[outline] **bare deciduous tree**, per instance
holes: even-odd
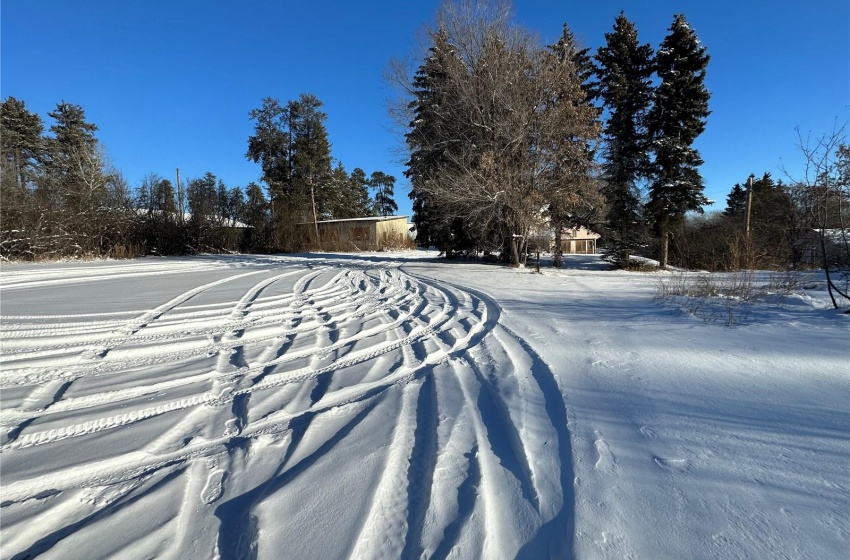
[[[836,295],[844,300],[845,305],[850,304],[850,233],[847,228],[850,209],[850,150],[846,143],[845,126],[835,126],[832,131],[814,139],[810,135],[804,138],[798,129],[798,146],[804,160],[802,177],[792,178],[792,190],[802,216],[803,227],[815,236],[817,244],[814,256],[825,270],[829,295],[835,308],[841,307]]]
[[[592,161],[591,146],[599,134],[595,110],[587,103],[579,75],[570,55],[574,45],[562,42],[552,48],[542,49],[534,36],[512,24],[507,3],[464,2],[444,4],[437,18],[437,29],[429,33],[434,47],[409,91],[416,97],[408,106],[411,129],[406,138],[412,154],[409,168],[415,192],[439,208],[439,215],[450,221],[461,219],[465,229],[481,241],[498,232],[514,266],[521,262],[518,240],[526,239],[532,226],[548,208],[559,218],[568,214],[568,209],[582,207],[581,193],[586,189]]]

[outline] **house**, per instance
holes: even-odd
[[[317,223],[320,240],[322,248],[328,250],[356,251],[379,250],[386,248],[402,248],[411,246],[407,216],[380,216],[344,219],[324,220]]]
[[[596,247],[596,242],[601,236],[598,234],[582,226],[562,229],[561,238],[561,254],[594,254],[597,252]],[[554,235],[551,243],[554,250]]]
[[[816,267],[823,267],[823,254],[825,246],[827,259],[831,266],[845,267],[850,265],[850,232],[844,229],[811,229],[795,241],[794,246],[796,254],[802,263]]]

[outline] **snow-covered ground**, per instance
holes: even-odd
[[[539,274],[492,265],[442,262],[427,253],[266,257],[229,256],[4,266],[0,277],[2,316],[0,557],[5,558],[569,558],[848,558],[850,547],[850,319],[826,308],[822,291],[788,296],[757,304],[746,323],[727,328],[654,301],[659,274],[612,272],[594,255],[567,258],[567,269]]]

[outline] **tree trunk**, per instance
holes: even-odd
[[[511,234],[509,239],[510,261],[510,266],[514,267],[518,267],[520,263],[519,258],[519,254],[515,235]]]
[[[660,269],[666,269],[668,265],[669,236],[669,232],[666,224],[662,226],[661,240],[660,259],[659,258],[660,264]]]
[[[562,268],[562,249],[561,245],[562,241],[562,228],[558,225],[555,231],[555,244],[553,254],[553,266],[557,268]]]

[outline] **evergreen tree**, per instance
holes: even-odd
[[[448,215],[443,205],[431,195],[427,186],[431,182],[437,181],[440,170],[450,168],[457,159],[453,144],[438,141],[451,126],[440,109],[452,102],[446,86],[449,72],[460,64],[454,47],[450,44],[448,33],[441,28],[430,35],[433,43],[425,60],[416,72],[412,84],[415,99],[409,104],[413,114],[409,131],[405,137],[410,153],[405,174],[411,184],[409,196],[412,200],[413,220],[416,229],[417,243],[422,246],[435,246],[444,250],[450,258],[452,249],[459,248],[456,241],[465,233],[463,222]]]
[[[740,184],[735,184],[727,197],[727,206],[723,213],[725,215],[731,217],[738,217],[745,215],[748,195],[745,187]]]
[[[386,174],[380,171],[376,171],[371,174],[369,185],[376,190],[374,198],[374,202],[375,214],[382,216],[389,216],[394,214],[399,209],[393,198],[394,192],[395,177]]]
[[[327,187],[330,193],[329,200],[329,214],[325,217],[331,219],[338,219],[352,217],[348,215],[352,210],[352,194],[349,189],[349,176],[342,162],[338,161],[336,165],[332,170],[327,181]]]
[[[643,242],[643,217],[638,184],[640,179],[648,176],[649,153],[649,140],[644,120],[652,98],[652,47],[648,44],[639,44],[636,27],[621,12],[615,22],[613,32],[605,34],[606,45],[599,48],[596,57],[598,64],[598,92],[608,113],[604,129],[605,143],[603,151],[604,195],[607,202],[606,234],[607,252],[619,266],[628,266],[629,257]]]
[[[249,137],[246,158],[261,165],[263,182],[267,185],[269,198],[269,212],[267,224],[262,242],[269,248],[295,249],[295,244],[291,241],[295,238],[297,223],[303,220],[294,195],[292,185],[292,168],[293,138],[291,104],[284,106],[276,99],[268,97],[263,99],[262,106],[250,112],[250,118],[255,121],[254,134]]]
[[[32,191],[36,180],[41,172],[41,164],[45,158],[42,135],[44,127],[40,116],[27,110],[24,102],[13,97],[8,97],[0,106],[0,162],[3,171],[0,179],[0,249],[3,255],[20,254],[32,250],[30,237],[34,232],[29,231],[37,219],[33,214],[38,212],[33,206]]]
[[[372,215],[374,209],[372,200],[369,194],[368,180],[363,169],[358,167],[352,170],[348,180],[349,184],[348,188],[352,201],[352,209],[350,217],[363,217]]]
[[[20,189],[26,189],[32,184],[40,164],[45,158],[44,151],[45,147],[42,136],[44,128],[43,122],[40,116],[27,110],[23,101],[10,96],[4,100],[0,106],[0,152],[3,168],[3,188],[8,189],[14,186]]]
[[[107,169],[104,152],[95,136],[98,127],[86,120],[84,109],[80,106],[63,102],[57,105],[56,110],[47,114],[55,121],[50,130],[53,136],[46,139],[46,158],[43,175],[38,180],[35,194],[36,202],[45,216],[48,229],[53,230],[51,237],[57,245],[51,251],[66,254],[92,253],[103,254],[114,242],[116,233],[112,227],[113,218],[122,213],[124,183],[118,174]]]
[[[210,172],[206,172],[202,178],[187,180],[186,194],[189,211],[191,215],[189,220],[191,228],[199,245],[205,241],[204,236],[212,222],[219,206],[219,201],[216,176]]]
[[[599,135],[598,110],[590,102],[595,86],[591,83],[592,65],[587,49],[579,49],[574,35],[564,23],[561,39],[557,43],[548,47],[540,78],[551,93],[551,98],[544,112],[545,125],[541,124],[531,139],[533,150],[537,155],[537,167],[546,171],[539,174],[537,180],[548,208],[549,218],[555,234],[554,266],[561,267],[561,231],[569,225],[586,224],[593,219],[601,204],[594,173],[594,147]]]
[[[261,228],[265,225],[268,219],[268,201],[265,196],[261,187],[254,182],[250,182],[246,188],[245,197],[246,198],[243,213],[243,220],[249,225],[256,229]]]
[[[289,107],[282,106],[278,100],[268,97],[263,99],[261,108],[252,110],[249,117],[255,121],[254,134],[249,137],[246,158],[255,163],[260,163],[262,170],[262,180],[268,185],[272,200],[285,197],[287,192],[291,190],[291,155],[292,149],[291,116]]]
[[[321,217],[330,215],[333,195],[327,187],[331,169],[331,161],[330,144],[325,126],[326,114],[320,110],[323,104],[316,96],[309,94],[301,94],[298,100],[289,102],[289,110],[291,115],[292,145],[293,149],[291,165],[292,173],[292,191],[302,200],[308,203],[309,212],[302,219],[312,221]]]
[[[162,179],[155,184],[153,194],[154,204],[156,208],[166,214],[172,214],[176,212],[175,192],[170,180],[166,179]]]
[[[242,219],[250,228],[250,239],[249,250],[269,251],[272,247],[270,210],[269,203],[261,187],[254,182],[247,184],[245,192],[245,204]]]
[[[230,213],[231,206],[230,193],[225,185],[223,181],[219,180],[216,193],[215,216],[216,219],[223,222],[227,219],[231,218],[231,211]]]
[[[667,267],[670,232],[680,225],[685,214],[690,211],[700,212],[708,201],[703,194],[704,184],[698,169],[703,162],[698,151],[692,147],[695,140],[705,129],[710,95],[704,83],[709,56],[683,15],[679,14],[675,18],[656,56],[656,71],[660,80],[652,107],[648,115],[648,125],[653,144],[654,160],[652,166],[653,175],[650,187],[648,207],[661,237],[660,266]]]
[[[342,162],[337,162],[329,177],[327,190],[330,202],[331,211],[325,218],[344,219],[362,217],[371,215],[373,203],[369,196],[366,176],[364,171],[356,167],[350,175],[346,171]]]
[[[104,163],[95,133],[99,129],[96,125],[85,120],[85,112],[81,106],[67,103],[63,101],[57,105],[56,110],[47,114],[56,122],[50,127],[53,137],[47,139],[47,162],[46,166],[48,181],[45,185],[49,191],[47,197],[52,205],[63,206],[65,211],[76,214],[89,214],[105,196],[107,178],[104,171]]]
[[[331,171],[330,145],[324,123],[327,115],[320,110],[322,102],[312,94],[301,94],[297,100],[291,100],[284,106],[274,98],[264,98],[262,108],[251,111],[250,116],[255,122],[254,134],[249,137],[246,157],[250,160],[261,164],[263,171],[263,180],[268,185],[272,215],[272,236],[279,247],[285,250],[299,249],[300,233],[298,225],[331,215],[334,195],[327,187]]]

